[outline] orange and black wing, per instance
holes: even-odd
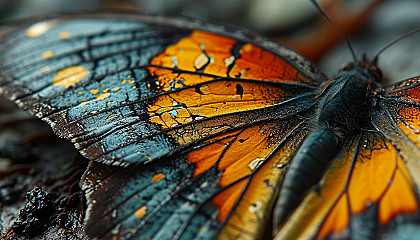
[[[372,125],[367,125],[359,135],[347,140],[340,153],[327,170],[322,179],[308,194],[295,212],[285,224],[278,234],[276,239],[291,239],[295,238],[310,239],[335,239],[336,237],[346,239],[409,239],[419,235],[420,216],[419,207],[419,194],[420,150],[419,137],[420,120],[419,116],[420,106],[419,81],[416,77],[386,88],[382,96],[378,98],[377,104],[370,109]]]
[[[397,237],[409,236],[416,231],[414,226],[420,225],[419,206],[419,198],[416,186],[405,163],[406,159],[392,143],[378,131],[365,131],[347,141],[340,153],[327,170],[320,182],[310,191],[298,208],[281,229],[276,239],[333,239],[337,237],[344,239],[373,239],[389,237],[393,239],[400,239]]]
[[[321,83],[326,79],[312,64],[301,56],[279,44],[251,34],[189,19],[152,17],[133,14],[89,14],[64,16],[13,26],[2,36],[0,54],[0,92],[23,108],[51,124],[57,135],[70,139],[86,158],[128,168],[110,167],[93,162],[82,181],[88,201],[88,211],[86,215],[86,231],[89,236],[105,239],[156,238],[195,239],[219,237],[259,238],[268,225],[271,210],[284,170],[298,145],[307,133],[307,127],[319,94]]]

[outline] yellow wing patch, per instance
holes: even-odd
[[[140,219],[141,218],[145,217],[143,216],[146,215],[147,211],[147,207],[145,206],[143,206],[141,207],[135,211],[135,216]]]
[[[151,182],[153,183],[157,182],[161,180],[165,177],[165,175],[161,173],[157,173],[159,174],[156,174],[152,177]]]
[[[67,88],[77,83],[85,77],[89,72],[85,67],[81,66],[73,66],[62,70],[58,71],[52,82],[54,86],[59,86]]]
[[[30,38],[32,38],[40,36],[44,34],[49,31],[52,27],[54,27],[56,23],[55,23],[52,21],[48,21],[46,22],[42,22],[36,23],[29,27],[26,32],[26,36]]]
[[[53,53],[50,49],[49,51],[46,51],[42,53],[42,57],[45,59],[47,59],[53,57]]]

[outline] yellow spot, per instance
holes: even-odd
[[[104,84],[101,84],[100,87],[104,87]]]
[[[156,174],[152,177],[151,182],[154,183],[159,181],[165,177],[165,175],[161,173],[157,174]]]
[[[96,94],[100,92],[100,90],[98,89],[93,89],[89,91],[93,94]]]
[[[256,202],[250,205],[249,207],[249,211],[254,213],[259,211],[261,209],[262,203],[260,201],[256,201]]]
[[[113,102],[109,102],[106,104],[111,104]]]
[[[252,170],[256,169],[259,165],[263,162],[264,158],[256,158],[250,162],[247,166]]]
[[[60,39],[68,39],[70,35],[69,32],[61,32],[59,35]]]
[[[114,114],[110,114],[107,118],[107,119],[111,118]]]
[[[103,90],[104,93],[107,93],[109,90],[109,88],[105,88],[107,89]]]
[[[147,213],[147,207],[145,206],[144,206],[140,207],[140,208],[136,210],[135,215],[136,217],[140,219],[141,218]]]
[[[45,66],[41,68],[40,71],[41,72],[46,72],[44,71],[48,70],[48,66]]]
[[[205,66],[205,65],[209,63],[210,59],[209,61],[209,58],[203,53],[201,54],[196,58],[194,62],[194,66],[196,69],[200,69]]]
[[[248,43],[244,45],[243,44],[242,51],[246,52],[250,52],[252,49],[252,45]]]
[[[127,83],[126,82],[126,80],[124,80],[120,83],[123,84]]]
[[[232,64],[234,63],[235,59],[235,57],[233,56],[229,56],[231,57],[225,58],[224,62],[225,60],[225,66],[228,67]]]
[[[200,227],[199,232],[201,233],[205,231],[205,227]]]
[[[135,86],[130,87],[134,89],[137,87]]]
[[[79,91],[78,94],[80,95],[84,92],[81,91]]]
[[[209,89],[208,85],[203,85],[201,86],[200,87],[200,91],[205,95],[209,94],[210,93],[210,89]]]
[[[26,32],[26,36],[31,38],[40,36],[41,35],[42,35],[52,28],[55,24],[52,22],[42,22],[34,24],[28,28]]]
[[[87,102],[83,102],[79,105],[82,106],[84,105],[87,104]]]
[[[83,101],[87,101],[87,99],[83,99]]]
[[[117,91],[121,88],[120,87],[117,87],[113,88],[113,91]]]
[[[51,58],[53,56],[53,52],[51,51],[46,51],[42,53],[42,57],[45,59]]]
[[[82,66],[72,66],[59,71],[57,73],[52,82],[54,86],[59,86],[67,88],[75,84],[84,78],[89,72],[87,69]]]
[[[96,99],[101,100],[106,98],[110,96],[110,93],[103,93],[105,94],[100,94],[96,96]]]
[[[131,84],[135,82],[132,80],[128,80],[128,84],[129,83]]]
[[[130,78],[133,76],[129,75],[126,77]]]

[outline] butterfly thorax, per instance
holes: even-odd
[[[368,109],[369,99],[371,95],[369,91],[370,82],[370,78],[363,75],[357,70],[353,70],[347,71],[342,71],[334,77],[331,80],[324,91],[324,94],[321,96],[317,111],[317,115],[314,122],[313,122],[315,129],[323,128],[332,130],[339,139],[342,139],[356,133],[359,128],[367,121],[369,116]]]

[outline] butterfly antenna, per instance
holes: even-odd
[[[310,0],[310,1],[315,7],[326,19],[336,30],[339,34],[345,41],[349,48],[351,52],[354,62],[357,62],[357,58],[353,48],[349,40],[348,39],[339,28],[335,23],[326,13],[315,0]]]
[[[376,54],[373,60],[375,62],[377,62],[377,60],[380,54],[381,54],[391,46],[400,41],[418,32],[420,32],[420,28],[419,28],[407,33],[400,37],[396,39],[384,47]]]

